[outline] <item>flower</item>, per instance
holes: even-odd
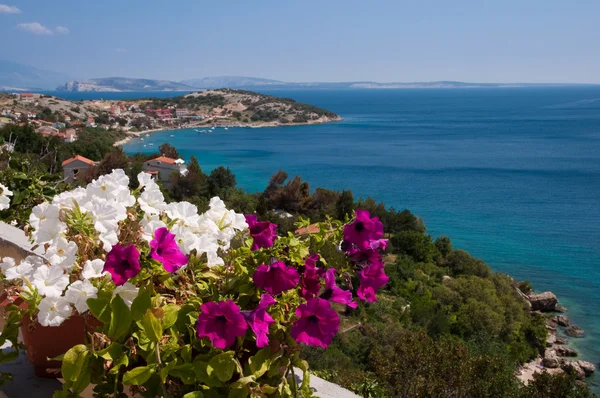
[[[282,292],[293,288],[298,285],[300,278],[298,271],[292,267],[287,267],[282,261],[275,261],[272,265],[268,266],[261,264],[254,273],[253,278],[255,284],[270,293],[276,295]]]
[[[346,291],[340,288],[336,285],[335,278],[335,274],[336,270],[333,268],[331,268],[326,271],[325,276],[325,288],[324,292],[319,297],[329,301],[347,305],[352,308],[357,308],[357,303],[352,301],[352,294],[350,291]]]
[[[78,249],[76,242],[68,242],[64,237],[59,237],[51,243],[46,252],[46,257],[50,264],[63,268],[67,272],[71,271],[76,260]]]
[[[257,250],[261,248],[268,248],[273,246],[273,242],[277,237],[277,225],[267,221],[259,222],[256,215],[246,215],[245,218],[249,228],[251,236],[253,237],[253,244],[250,250]]]
[[[151,214],[159,214],[166,209],[167,205],[165,202],[164,196],[157,185],[156,187],[150,189],[147,187],[138,199],[138,203],[140,204],[140,208],[146,213]]]
[[[179,248],[175,239],[175,234],[170,233],[166,226],[155,231],[155,239],[150,242],[151,251],[150,256],[154,259],[162,263],[166,271],[171,273],[176,271],[188,262],[188,259]]]
[[[35,243],[40,244],[52,241],[59,237],[60,234],[66,230],[67,226],[64,222],[60,221],[60,209],[55,205],[46,202],[35,206],[32,210],[29,221],[30,225],[35,229],[32,234]]]
[[[71,303],[75,306],[76,310],[81,314],[88,310],[89,308],[86,301],[90,298],[96,298],[98,290],[95,286],[92,285],[90,281],[86,279],[87,280],[81,281],[76,281],[71,284],[67,290],[65,294],[65,298]]]
[[[256,336],[256,345],[260,348],[268,347],[268,339],[269,325],[275,322],[273,318],[266,311],[268,307],[276,303],[272,296],[268,294],[263,294],[259,304],[253,311],[244,311],[242,312],[248,324]]]
[[[291,335],[298,343],[325,348],[330,344],[339,327],[339,316],[331,307],[330,303],[326,300],[318,298],[311,299],[305,304],[299,305],[296,310],[296,315],[299,319],[294,324],[291,331]]]
[[[198,338],[208,337],[211,341],[214,347],[224,349],[231,347],[234,343],[237,337],[243,336],[247,329],[247,323],[238,306],[231,300],[217,302],[209,302],[202,304],[200,308],[201,312],[198,318],[196,328]]]
[[[149,242],[153,239],[155,231],[160,228],[166,227],[166,224],[160,220],[159,214],[154,214],[146,213],[140,223],[140,225],[143,229],[142,236],[143,239]]]
[[[383,224],[379,221],[378,217],[371,218],[369,212],[358,208],[355,212],[356,219],[351,223],[344,226],[344,238],[347,242],[352,243],[362,248],[368,246],[370,241],[380,239],[383,235]]]
[[[357,291],[357,295],[364,301],[373,302],[377,301],[376,291],[387,284],[389,277],[385,274],[383,262],[379,261],[368,266],[361,270],[359,275],[360,285]]]
[[[126,305],[130,308],[133,302],[138,295],[139,291],[139,288],[129,282],[127,282],[120,286],[117,286],[113,292],[113,296],[118,295],[122,298]]]
[[[123,285],[127,280],[136,276],[140,271],[141,267],[139,259],[140,253],[134,245],[131,245],[124,247],[118,244],[113,246],[111,251],[107,255],[103,270],[110,273],[113,281],[118,286]]]
[[[2,184],[0,184],[0,211],[3,210],[8,209],[10,206],[10,200],[9,196],[11,196],[14,194],[7,187]]]
[[[61,325],[72,313],[72,308],[68,300],[64,297],[49,297],[49,296],[42,299],[38,307],[39,312],[38,315],[38,322],[43,326],[55,327]]]
[[[29,219],[29,223],[34,229],[38,229],[40,224],[45,221],[54,222],[59,222],[59,209],[58,207],[47,202],[45,202],[38,205],[34,206],[30,215]]]
[[[2,257],[2,261],[0,264],[0,269],[4,272],[8,269],[16,266],[16,264],[14,258],[8,257],[4,257],[3,259]]]
[[[198,211],[196,206],[190,203],[185,201],[180,202],[172,202],[167,205],[166,212],[169,218],[173,220],[178,220],[177,224],[181,226],[190,227],[198,227],[199,218]]]
[[[367,264],[365,265],[377,263],[381,261],[382,257],[381,253],[377,250],[372,249],[369,247],[359,249],[361,248],[353,248],[347,251],[346,253],[355,263],[360,264]]]
[[[37,256],[31,255],[22,260],[19,264],[14,266],[8,267],[4,269],[5,279],[7,280],[11,280],[27,278],[31,278],[38,267],[44,265],[43,259]]]
[[[84,263],[82,274],[83,278],[88,279],[99,278],[103,276],[108,274],[108,272],[103,272],[104,265],[104,261],[100,259],[96,259],[92,260],[89,260]]]
[[[304,298],[308,299],[316,297],[320,291],[321,285],[320,279],[321,269],[317,268],[315,265],[319,258],[319,254],[313,254],[305,259],[304,271],[302,276],[300,296]]]
[[[140,185],[140,187],[152,188],[157,185],[153,179],[151,174],[150,174],[146,172],[142,171],[137,176],[138,181]]]
[[[37,289],[40,295],[44,296],[55,297],[61,296],[63,291],[69,284],[69,277],[60,266],[54,266],[40,265],[33,274],[33,284]]]

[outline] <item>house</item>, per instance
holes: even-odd
[[[110,128],[110,126],[106,124],[101,124],[100,127],[101,128],[105,130],[109,130]]]
[[[34,95],[31,93],[21,93],[19,96],[21,102],[26,103],[30,103],[34,102]]]
[[[71,128],[69,129],[67,129],[64,133],[65,136],[64,141],[68,143],[71,143],[77,140],[77,132],[75,129]]]
[[[45,126],[37,129],[36,132],[44,136],[54,136],[58,135],[59,132],[58,129],[52,127],[46,126]]]
[[[86,122],[85,125],[87,127],[96,127],[96,124],[94,118],[90,117],[89,117]]]
[[[37,114],[35,113],[28,113],[27,115],[28,119],[35,119],[37,116]]]
[[[164,119],[171,118],[173,115],[173,110],[171,109],[159,109],[155,111],[155,114],[158,119]]]
[[[180,108],[176,109],[176,115],[177,117],[181,117],[188,116],[189,114],[189,110],[187,109],[178,109]]]
[[[71,127],[77,128],[81,128],[86,126],[85,125],[83,122],[76,120],[71,123]]]
[[[95,166],[95,162],[80,155],[77,155],[62,162],[63,172],[64,179],[69,182],[72,182],[79,176],[85,175],[87,173]]]
[[[52,124],[52,128],[53,127],[57,129],[62,129],[66,128],[66,124],[61,122],[56,122]]]
[[[63,117],[66,122],[70,122],[71,121],[71,117],[69,115],[65,114],[64,116],[63,114]]]
[[[183,159],[174,159],[162,156],[145,162],[143,166],[143,170],[153,175],[153,173],[157,174],[157,179],[165,184],[167,187],[171,184],[172,176],[175,173],[185,176],[187,173],[187,168]]]

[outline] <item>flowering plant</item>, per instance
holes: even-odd
[[[99,325],[89,336],[89,343],[73,346],[62,358],[63,391],[55,396],[79,395],[91,382],[99,395],[123,396],[124,385],[145,396],[221,397],[310,395],[308,365],[299,358],[299,344],[328,347],[340,327],[339,310],[358,306],[352,291],[363,301],[376,301],[376,290],[387,283],[381,253],[386,247],[381,221],[358,209],[355,219],[345,225],[339,221],[328,220],[302,234],[278,236],[275,224],[229,210],[218,197],[211,199],[209,211],[199,215],[196,206],[186,202],[166,203],[160,189],[147,173],[139,173],[140,187],[132,192],[128,187],[129,180],[122,170],[116,170],[82,188],[60,194],[32,210],[29,231],[32,241],[44,248],[44,258],[31,256],[17,264],[7,258],[2,263],[3,278],[16,283],[16,288],[28,304],[28,311],[42,326],[57,327],[72,315],[94,317]],[[297,386],[293,374],[295,366],[304,372],[303,385]]]

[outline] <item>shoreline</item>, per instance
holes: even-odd
[[[128,143],[132,140],[146,134],[151,134],[166,131],[173,131],[198,128],[258,128],[280,127],[293,126],[302,126],[323,124],[343,121],[342,116],[337,118],[324,120],[318,119],[314,121],[310,121],[301,123],[281,123],[277,121],[273,122],[265,122],[258,124],[247,124],[240,122],[231,123],[231,121],[224,123],[221,121],[212,121],[214,124],[207,122],[199,124],[178,126],[168,126],[136,132],[125,132],[128,136],[121,140],[117,141],[112,145],[115,147],[119,147]]]

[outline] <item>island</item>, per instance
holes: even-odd
[[[170,98],[146,98],[131,100],[97,100],[71,101],[48,95],[32,93],[8,94],[0,93],[0,125],[18,122],[31,124],[39,134],[46,136],[56,136],[62,138],[67,142],[74,142],[83,129],[111,130],[121,136],[115,145],[120,145],[128,141],[129,137],[156,131],[185,128],[236,127],[266,127],[290,125],[304,125],[324,123],[342,120],[340,116],[328,110],[311,105],[298,102],[289,98],[282,98],[244,90],[218,89],[194,92]]]

